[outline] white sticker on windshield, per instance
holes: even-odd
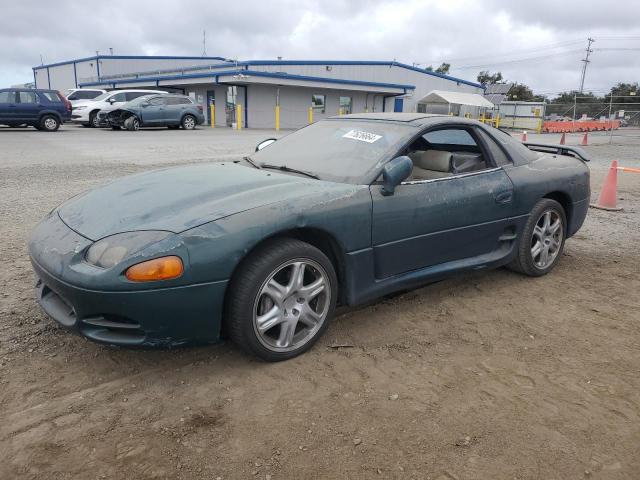
[[[352,130],[343,135],[343,138],[348,138],[361,141],[368,143],[373,143],[383,137],[376,134],[358,130]]]

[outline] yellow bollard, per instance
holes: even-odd
[[[480,115],[479,120],[481,122],[484,124],[485,122],[485,118],[484,113]]]
[[[241,104],[237,104],[236,109],[236,124],[237,130],[241,130],[242,128],[242,106]]]
[[[215,104],[211,104],[210,107],[210,112],[211,128],[215,128]]]
[[[280,107],[281,106],[277,105],[275,107],[275,127],[276,131],[279,131],[280,127]]]
[[[537,132],[539,135],[542,131],[542,125],[543,123],[541,118],[538,123]]]
[[[499,128],[500,126],[500,117],[499,112],[496,116],[496,124],[495,128]]]
[[[313,123],[313,107],[309,107],[308,112],[308,122],[309,124]]]

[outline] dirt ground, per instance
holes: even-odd
[[[619,174],[619,196],[624,212],[612,213],[591,209],[583,229],[567,243],[563,258],[552,274],[535,280],[504,270],[468,274],[342,313],[311,352],[285,363],[266,364],[247,357],[230,344],[165,351],[136,351],[102,347],[62,330],[41,312],[34,299],[34,279],[25,248],[30,230],[46,213],[69,196],[122,175],[165,165],[241,155],[272,131],[115,132],[66,127],[58,134],[0,129],[0,479],[219,479],[406,478],[442,480],[465,479],[639,479],[640,467],[640,174]],[[591,164],[594,197],[613,157],[626,166],[640,167],[640,140],[586,147],[595,159]]]

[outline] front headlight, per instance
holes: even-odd
[[[104,238],[94,243],[87,251],[85,257],[86,261],[91,264],[103,268],[110,268],[118,264],[127,258],[160,241],[172,235],[170,232],[162,231],[138,231],[117,234]]]
[[[76,106],[71,108],[73,109],[71,110],[82,110],[88,108],[85,106]]]

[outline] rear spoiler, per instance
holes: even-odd
[[[548,153],[554,153],[560,155],[566,155],[575,157],[585,162],[589,162],[590,158],[586,152],[580,147],[552,144],[528,142],[523,142],[523,144],[531,150]]]

